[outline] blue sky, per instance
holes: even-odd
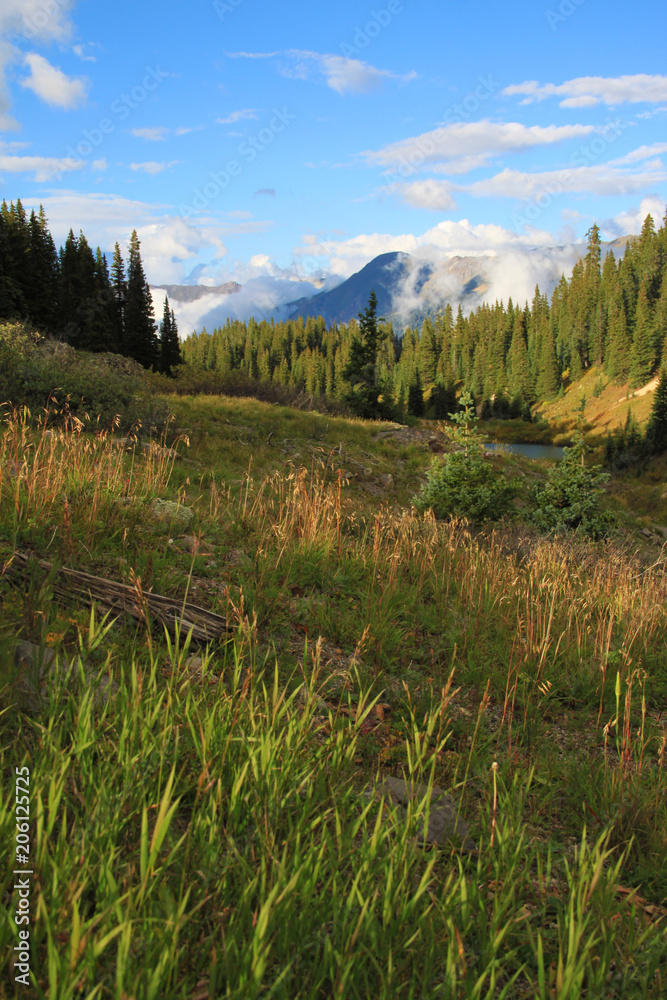
[[[340,0],[335,5],[239,0],[94,3],[90,0],[3,0],[0,12],[0,177],[3,197],[45,207],[56,241],[63,241],[70,226],[107,251],[138,228],[148,279],[153,283],[252,282],[271,301],[302,280],[329,275],[346,277],[380,252],[396,249],[442,261],[453,255],[511,255],[518,262],[524,249],[574,242],[597,220],[607,238],[638,230],[648,210],[661,221],[667,199],[667,8],[662,0],[630,4],[613,0],[515,0],[501,4],[476,0],[381,0],[375,5]],[[499,290],[512,293],[510,273]]]

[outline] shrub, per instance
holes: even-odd
[[[585,467],[584,458],[587,449],[582,432],[578,433],[572,447],[564,449],[564,458],[550,470],[546,484],[533,488],[532,499],[535,505],[531,518],[539,529],[548,532],[574,530],[596,539],[607,535],[613,523],[612,514],[602,507],[602,492],[604,483],[609,479],[609,475],[600,471],[601,466]]]
[[[154,419],[157,412],[144,381],[144,369],[133,360],[114,354],[92,354],[81,352],[62,342],[45,338],[27,326],[20,324],[0,324],[0,401],[18,407],[25,405],[34,412],[50,407],[52,413],[67,407],[69,414],[81,416],[87,412],[92,419],[99,417],[101,426],[111,427],[117,413],[121,418],[121,426],[124,430],[138,420]]]
[[[474,522],[494,521],[512,512],[512,502],[517,493],[518,480],[509,481],[503,476],[498,474],[485,456],[480,437],[476,427],[477,420],[474,409],[474,402],[470,394],[465,394],[459,401],[463,408],[462,412],[450,415],[456,426],[454,430],[449,432],[455,450],[448,454],[435,458],[427,474],[427,482],[413,501],[420,511],[431,509],[437,518],[462,517]]]

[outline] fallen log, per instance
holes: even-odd
[[[55,593],[65,598],[76,597],[89,605],[95,602],[111,611],[118,611],[144,623],[148,626],[151,618],[160,621],[168,630],[171,636],[175,638],[177,627],[182,639],[192,630],[192,640],[204,644],[234,630],[223,617],[183,600],[177,600],[142,590],[139,580],[134,587],[100,577],[63,567],[54,568],[54,564],[31,555],[16,552],[10,557],[2,571],[3,575],[24,577],[27,573],[30,563],[36,564],[47,573],[56,572],[53,587]]]

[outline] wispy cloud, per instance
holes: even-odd
[[[319,53],[307,50],[290,49],[276,52],[266,53],[234,52],[226,55],[231,58],[270,59],[279,59],[278,68],[282,75],[296,79],[314,79],[324,83],[339,94],[359,94],[378,89],[388,79],[406,82],[416,78],[416,72],[400,74],[377,68],[363,61],[329,53]]]
[[[147,161],[145,162],[131,163],[129,168],[135,171],[142,171],[148,174],[153,175],[163,172],[165,170],[170,168],[178,163],[179,161],[162,162],[158,161]]]
[[[31,90],[44,102],[54,107],[58,107],[68,110],[83,104],[86,98],[89,82],[84,78],[70,78],[57,67],[53,66],[47,59],[36,53],[28,53],[23,60],[30,70],[30,76],[21,81],[22,86]]]
[[[247,108],[234,111],[223,117],[217,118],[216,121],[219,124],[233,124],[239,121],[249,119],[256,119],[258,115],[258,109]]]
[[[80,44],[77,44],[73,46],[74,53],[81,59],[84,61],[96,61],[96,57],[91,55],[86,55],[84,52],[84,46]]]
[[[554,96],[563,97],[559,106],[573,108],[594,106],[600,103],[611,105],[626,103],[642,103],[661,102],[667,100],[667,76],[663,75],[635,74],[609,78],[588,76],[575,78],[558,85],[552,83],[542,84],[536,81],[527,81],[507,87],[501,92],[508,96],[525,95],[522,105]]]
[[[164,141],[168,135],[170,130],[164,126],[157,126],[153,127],[143,127],[130,129],[132,134],[140,138],[150,141]]]
[[[467,185],[465,190],[475,196],[512,198],[524,201],[545,192],[586,192],[601,196],[624,195],[643,191],[667,180],[667,172],[662,166],[638,171],[630,171],[608,164],[572,167],[561,170],[530,172],[506,169],[492,177]]]
[[[375,151],[366,151],[362,154],[369,164],[397,169],[403,167],[406,174],[413,174],[421,167],[427,167],[442,173],[455,174],[465,173],[484,165],[496,155],[513,152],[520,152],[531,148],[550,145],[590,134],[595,127],[588,125],[541,126],[537,125],[527,126],[517,122],[497,123],[485,119],[475,122],[458,122],[445,125],[435,130],[396,142]]]
[[[276,193],[275,189],[271,188],[266,188],[264,189],[260,189],[254,192],[254,196],[266,196],[275,197]]]
[[[32,174],[35,182],[43,182],[65,173],[80,169],[85,165],[83,160],[76,161],[70,158],[62,158],[35,156],[22,156],[0,155],[0,173],[19,173]]]

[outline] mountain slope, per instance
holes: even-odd
[[[366,307],[371,289],[375,291],[378,301],[378,315],[390,318],[394,312],[394,303],[397,290],[410,280],[419,292],[432,274],[432,265],[426,262],[417,261],[408,254],[401,252],[389,252],[378,256],[335,288],[288,304],[287,309],[293,306],[288,318],[295,319],[299,316],[322,316],[327,324],[347,322]]]

